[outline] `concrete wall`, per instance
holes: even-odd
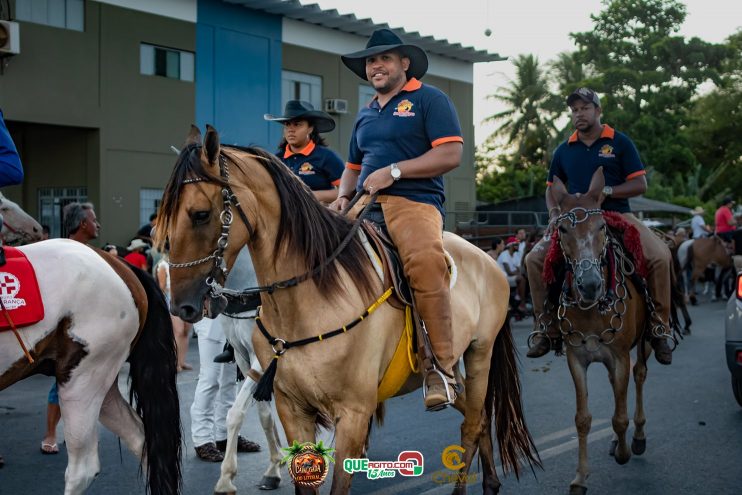
[[[38,187],[87,187],[89,200],[94,203],[103,226],[100,241],[127,243],[139,227],[139,191],[141,187],[163,188],[176,158],[168,146],[180,146],[195,115],[195,83],[140,74],[140,46],[142,42],[195,52],[195,27],[192,23],[91,1],[85,3],[85,30],[80,32],[24,22],[20,22],[21,54],[12,58],[0,80],[0,103],[27,171],[24,185],[8,189],[8,196],[20,202],[33,215],[37,215]]]

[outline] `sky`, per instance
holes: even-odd
[[[591,30],[590,14],[598,13],[602,3],[598,0],[455,0],[451,2],[435,2],[428,0],[301,0],[303,4],[316,3],[325,9],[337,9],[341,14],[353,13],[360,18],[369,17],[378,23],[387,23],[392,27],[401,27],[409,32],[414,31],[496,53],[513,58],[518,54],[533,53],[543,62],[553,59],[560,52],[575,49],[568,33]],[[742,0],[685,0],[688,15],[679,33],[687,37],[697,36],[709,42],[720,42],[742,26]],[[491,124],[481,124],[484,118],[499,111],[498,104],[486,98],[515,75],[510,61],[474,64],[474,118],[476,144],[481,143],[496,127]],[[449,7],[443,8],[438,5],[456,6],[456,11]],[[492,33],[489,37],[484,34],[488,28]]]

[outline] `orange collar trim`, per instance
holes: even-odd
[[[603,138],[614,139],[615,135],[615,129],[604,123],[602,131],[599,138]],[[579,137],[578,136],[578,131],[576,131],[568,138],[568,144],[572,144],[578,141]]]
[[[406,91],[410,92],[415,91],[421,88],[422,87],[422,83],[420,81],[413,77],[403,86],[402,91]]]
[[[296,154],[300,154],[305,156],[309,156],[314,150],[316,146],[314,142],[310,140],[309,144],[308,144],[301,150],[297,152],[291,151],[290,147],[287,143],[283,157],[288,158]]]

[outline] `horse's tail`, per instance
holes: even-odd
[[[182,449],[181,426],[178,395],[176,385],[176,352],[172,324],[163,294],[152,277],[140,269],[131,267],[146,291],[148,302],[148,310],[143,329],[129,357],[131,384],[129,398],[143,422],[145,438],[143,452],[146,462],[146,485],[148,492],[154,495],[174,495],[180,492],[182,485],[181,460]]]
[[[521,390],[516,353],[508,317],[496,338],[491,358],[485,403],[485,411],[488,421],[492,421],[492,414],[494,408],[494,422],[501,463],[505,472],[512,470],[518,478],[520,476],[520,459],[526,460],[533,471],[534,465],[542,467],[538,452],[525,422],[522,407]]]

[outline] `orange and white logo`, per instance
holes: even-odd
[[[600,148],[599,153],[599,157],[604,158],[613,158],[616,156],[613,152],[613,147],[607,144],[605,144]]]
[[[310,175],[315,174],[313,167],[309,162],[305,162],[300,166],[299,170],[299,174],[304,175]]]
[[[405,99],[398,103],[395,111],[393,114],[394,116],[405,117],[410,117],[415,115],[415,113],[411,111],[413,106],[412,102],[406,99]]]

